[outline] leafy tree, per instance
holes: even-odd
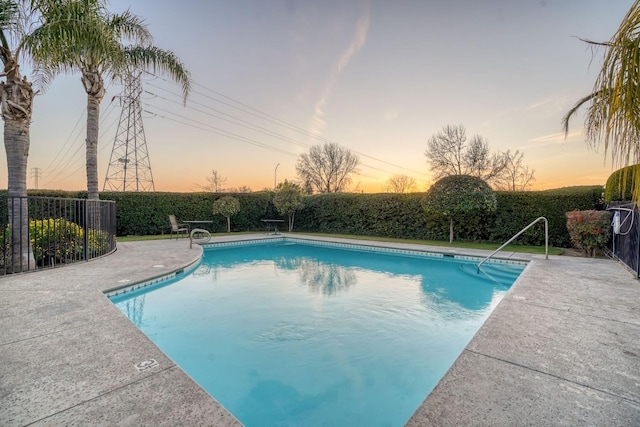
[[[605,51],[602,66],[591,93],[578,101],[568,112],[562,120],[565,135],[568,134],[570,120],[582,106],[588,104],[585,121],[585,137],[587,142],[596,148],[603,143],[605,156],[609,151],[614,165],[623,166],[640,162],[640,115],[637,108],[640,103],[640,75],[638,71],[640,64],[640,0],[635,0],[623,19],[617,31],[609,41],[605,42],[584,41],[593,46],[603,47]],[[640,201],[640,185],[634,188],[633,198]],[[636,169],[635,182],[640,182],[640,169]]]
[[[309,153],[302,154],[297,161],[296,168],[297,173],[306,188],[312,189],[319,193],[330,193],[343,191],[351,182],[351,174],[357,173],[357,167],[359,164],[359,157],[349,150],[334,143],[326,143],[323,145],[318,145],[311,147]]]
[[[513,153],[508,149],[504,154],[505,162],[505,168],[493,179],[495,189],[507,191],[526,191],[535,179],[534,175],[535,170],[531,169],[526,165],[523,164],[523,160],[524,154],[517,150]]]
[[[303,198],[305,194],[304,190],[297,184],[289,182],[286,180],[277,185],[273,202],[274,205],[280,214],[288,216],[288,232],[294,231],[293,230],[295,215],[295,211],[303,207]]]
[[[454,239],[454,220],[459,220],[462,216],[474,213],[481,214],[495,212],[497,203],[495,194],[488,184],[483,180],[477,177],[466,175],[452,175],[443,178],[436,182],[427,192],[423,200],[423,205],[425,212],[429,215],[441,215],[449,218],[450,244]]]
[[[416,182],[415,178],[405,175],[394,175],[387,180],[386,185],[387,192],[396,193],[408,193],[414,191],[416,187]]]
[[[425,154],[436,179],[452,175],[469,175],[478,177],[488,181],[496,177],[506,167],[506,160],[504,154],[498,153],[490,154],[487,140],[476,134],[467,144],[466,128],[462,125],[456,126],[447,125],[441,131],[430,138]]]
[[[233,197],[229,196],[225,196],[215,201],[213,205],[213,214],[220,214],[226,217],[227,221],[227,232],[231,232],[230,223],[230,217],[236,214],[240,211],[240,204],[239,200]]]
[[[39,43],[33,43],[32,54],[41,65],[42,80],[45,84],[51,77],[63,73],[81,72],[81,80],[88,97],[87,110],[86,163],[88,199],[98,200],[97,148],[99,129],[99,106],[105,94],[104,76],[121,77],[140,69],[158,70],[164,72],[181,85],[185,101],[190,89],[189,73],[173,52],[160,49],[152,45],[152,38],[142,19],[128,11],[121,14],[112,14],[106,9],[106,0],[61,1],[56,0],[42,0],[38,3],[53,5],[45,10],[45,17],[50,24],[39,29],[37,34]]]

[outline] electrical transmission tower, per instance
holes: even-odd
[[[141,81],[142,70],[130,68],[128,72],[123,78],[123,91],[120,97],[122,110],[104,183],[103,190],[120,191],[155,191],[142,120],[142,111],[140,97],[142,92]]]
[[[39,179],[42,175],[42,169],[38,167],[33,167],[35,168],[31,168],[31,176],[34,178],[35,182],[35,189],[38,189],[38,185]]]

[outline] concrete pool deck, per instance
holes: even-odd
[[[49,270],[0,278],[0,426],[118,425],[196,425],[233,426],[241,424],[184,373],[106,299],[103,291],[173,273],[199,260],[202,251],[197,245],[190,249],[188,239],[118,243],[118,250],[106,258]],[[640,425],[640,285],[622,265],[609,260],[551,256],[548,261],[542,256],[500,252],[500,256],[532,261],[447,373],[407,423],[411,426],[438,425]],[[456,253],[453,249],[415,245],[352,241],[356,243]],[[218,237],[214,241],[272,237],[258,234]],[[462,253],[483,256],[487,251],[458,250]],[[297,234],[293,237],[321,239]]]

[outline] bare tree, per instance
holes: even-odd
[[[408,193],[414,191],[416,188],[416,182],[415,178],[405,175],[394,175],[387,180],[386,184],[386,188],[387,192],[396,193]]]
[[[526,191],[535,179],[534,175],[535,170],[531,169],[526,165],[523,164],[524,153],[522,153],[517,150],[513,153],[509,150],[504,153],[506,161],[506,166],[498,176],[494,180],[494,188],[498,190],[511,191]]]
[[[330,193],[343,191],[351,182],[351,174],[357,173],[357,167],[359,163],[359,158],[348,149],[342,147],[334,143],[326,143],[323,145],[317,145],[310,148],[309,153],[300,155],[296,165],[296,171],[301,181],[306,184],[304,186],[310,188],[319,193]]]
[[[253,191],[252,190],[249,186],[245,185],[243,185],[239,187],[234,187],[227,189],[226,188],[226,192],[233,193],[250,193]]]
[[[205,191],[217,193],[225,191],[223,185],[227,182],[227,178],[222,176],[217,170],[212,170],[210,175],[206,176],[206,181],[207,179],[208,184],[200,187]]]
[[[253,191],[250,186],[245,185],[241,185],[243,186],[238,187],[237,191],[240,193],[250,193]]]
[[[503,153],[495,153],[491,154],[486,139],[478,135],[474,135],[469,143],[467,143],[466,129],[463,125],[453,126],[447,125],[438,133],[429,139],[427,148],[424,153],[431,166],[431,170],[435,172],[435,179],[439,179],[445,176],[456,175],[469,175],[478,177],[488,181],[493,179],[506,167],[506,160]]]

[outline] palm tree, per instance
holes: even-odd
[[[5,78],[0,85],[1,115],[4,121],[4,142],[7,158],[8,180],[8,211],[10,228],[11,268],[15,271],[24,271],[35,264],[28,235],[27,194],[27,163],[30,140],[29,134],[34,92],[31,83],[21,75],[18,62],[21,51],[22,36],[20,22],[26,9],[24,3],[20,4],[13,1],[1,0],[0,5],[0,55],[4,68],[0,76]],[[11,46],[10,41],[14,42],[15,46]]]
[[[569,126],[569,122],[582,105],[589,104],[585,121],[585,135],[588,143],[595,147],[603,142],[605,154],[609,151],[614,165],[622,166],[640,162],[640,0],[635,0],[613,37],[607,42],[599,42],[585,41],[591,45],[604,47],[605,51],[603,65],[594,85],[592,93],[579,100],[564,117],[562,123],[566,136]],[[640,185],[634,189],[634,200],[640,200]],[[640,176],[636,176],[636,182],[640,182]]]
[[[152,38],[142,19],[128,11],[121,14],[113,14],[108,11],[104,0],[44,0],[44,2],[56,5],[47,9],[47,20],[58,23],[42,28],[47,37],[38,36],[38,40],[48,40],[33,47],[32,54],[42,65],[39,70],[44,83],[57,74],[80,71],[82,75],[81,81],[87,94],[86,164],[88,199],[95,200],[99,199],[98,188],[97,153],[100,103],[105,95],[104,76],[123,77],[131,67],[164,72],[181,85],[185,103],[190,89],[189,73],[173,52],[161,49],[152,45]],[[50,50],[51,46],[64,46],[52,56]],[[125,45],[126,40],[135,44]],[[82,34],[79,39],[73,34]]]
[[[31,44],[39,41],[36,33],[46,27],[47,22],[44,18],[47,3],[36,0],[0,0],[0,59],[4,67],[0,75],[5,80],[0,83],[0,111],[4,124],[4,142],[7,158],[8,182],[8,211],[11,254],[10,270],[16,272],[36,268],[29,238],[28,223],[27,182],[27,164],[30,142],[30,129],[34,92],[32,85],[20,71],[20,65],[23,55],[29,56]],[[55,51],[56,46],[50,42],[50,52]],[[74,37],[70,36],[68,40],[72,42]]]

